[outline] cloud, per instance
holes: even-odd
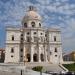
[[[73,51],[75,50],[75,37],[71,37],[71,38],[64,39],[63,42],[63,48],[64,50],[62,51],[70,51],[68,52]]]
[[[17,25],[21,25],[21,21],[23,17],[26,13],[28,9],[28,6],[32,5],[36,7],[37,7],[38,13],[40,13],[43,18],[43,22],[44,26],[50,27],[54,27],[59,28],[62,30],[62,41],[64,42],[64,46],[63,48],[67,50],[69,49],[73,49],[75,48],[74,46],[75,38],[74,40],[75,36],[74,34],[75,32],[75,5],[74,0],[72,0],[72,2],[69,1],[71,0],[32,0],[34,1],[28,0],[8,0],[4,2],[4,1],[5,0],[1,1],[3,0],[0,0],[0,27],[8,25],[13,26]]]

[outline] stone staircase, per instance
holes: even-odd
[[[30,69],[36,66],[43,66],[43,72],[49,71],[54,72],[63,72],[61,71],[65,72],[69,71],[60,64],[53,64],[46,62],[48,63],[44,62],[40,63],[36,62],[33,63],[27,63],[25,64],[27,69]]]
[[[40,62],[42,63],[36,62],[32,63],[30,62],[26,62],[25,65],[23,63],[15,64],[10,63],[12,64],[3,64],[5,63],[1,64],[0,63],[0,67],[1,69],[5,69],[6,71],[6,69],[12,71],[11,69],[15,68],[14,69],[16,72],[16,69],[26,69],[24,68],[28,69],[31,69],[36,66],[43,66],[43,72],[49,71],[54,72],[62,72],[63,71],[64,72],[69,71],[60,64],[54,64],[47,62]]]

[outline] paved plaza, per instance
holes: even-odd
[[[21,71],[22,71],[22,75],[40,75],[40,72],[33,71],[29,69],[29,67],[26,68],[23,64],[6,64],[2,63],[4,64],[0,64],[0,75],[21,75]],[[42,73],[42,75],[49,75],[51,74]],[[30,66],[32,64],[25,64],[28,66],[29,65]]]
[[[65,71],[64,69],[60,67],[58,64],[50,64],[50,63],[34,63],[34,64],[33,63],[25,63],[25,67],[23,63],[22,64],[4,64],[4,63],[0,63],[0,75],[21,75],[21,70],[22,70],[22,75],[40,75],[40,72],[32,71],[31,68],[39,65],[39,66],[43,66],[43,72],[46,72],[46,71],[57,72],[57,73],[60,73],[60,72]],[[48,75],[49,74],[43,73],[43,75]],[[50,75],[50,74],[49,75]]]
[[[22,75],[19,73],[17,73],[5,71],[0,71],[0,75]],[[23,75],[24,75],[24,74],[23,73]]]

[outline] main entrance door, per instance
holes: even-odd
[[[38,57],[36,53],[33,55],[33,61],[36,62],[38,61]]]
[[[27,57],[29,63],[30,61],[30,54],[27,54]]]
[[[44,61],[44,56],[45,55],[41,54],[41,61]]]

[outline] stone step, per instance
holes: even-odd
[[[60,68],[59,64],[56,64],[46,63],[26,63],[26,68],[31,69],[36,66],[43,66],[43,70],[44,72],[49,71],[58,72],[65,71],[61,66]]]

